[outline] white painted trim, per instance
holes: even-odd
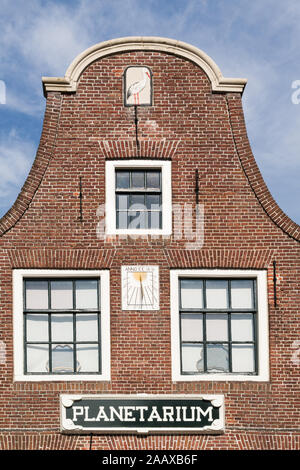
[[[67,381],[110,381],[110,291],[109,270],[65,270],[43,269],[15,269],[13,272],[13,328],[14,350],[14,381],[39,382],[58,381],[56,382]],[[24,365],[24,337],[23,333],[24,329],[23,320],[23,279],[26,277],[34,277],[38,278],[49,277],[88,277],[90,276],[100,277],[101,281],[100,285],[101,309],[101,345],[102,373],[98,375],[62,375],[25,375],[23,367]]]
[[[193,381],[251,381],[253,382],[269,380],[269,349],[268,316],[267,281],[267,275],[266,271],[250,270],[214,269],[191,269],[183,270],[170,270],[170,277],[171,320],[171,345],[172,367],[172,382],[182,381],[186,382]],[[193,277],[197,276],[206,278],[213,277],[228,278],[232,277],[247,278],[251,277],[256,278],[257,282],[258,312],[258,375],[235,374],[213,374],[183,375],[180,371],[180,348],[179,325],[179,304],[178,277]]]
[[[171,161],[153,160],[142,160],[114,160],[106,161],[106,173],[105,177],[106,195],[106,218],[105,231],[107,235],[136,235],[140,236],[149,235],[171,235],[172,231],[172,202],[171,171]],[[162,181],[162,229],[116,229],[116,205],[115,182],[115,172],[116,168],[140,169],[153,168],[161,169]]]
[[[198,48],[184,42],[167,38],[155,37],[126,37],[124,38],[119,38],[99,43],[89,48],[77,56],[69,66],[64,77],[42,77],[45,94],[49,91],[68,92],[76,92],[78,82],[83,71],[93,62],[109,55],[133,51],[154,51],[163,52],[179,56],[191,61],[204,70],[210,80],[212,87],[212,91],[223,92],[236,92],[243,93],[247,80],[243,78],[225,78],[216,64],[208,55]]]

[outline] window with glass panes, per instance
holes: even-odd
[[[256,289],[256,279],[226,279],[180,278],[179,283],[180,297],[179,301],[180,309],[181,368],[181,374],[227,373],[238,374],[257,374],[257,345],[256,334],[257,312]]]
[[[100,280],[87,278],[59,279],[52,278],[32,279],[24,279],[24,366],[26,374],[94,374],[101,373],[100,334],[101,319],[100,314]]]
[[[160,229],[162,226],[162,211],[161,207],[162,201],[161,176],[161,169],[138,169],[134,170],[122,169],[116,169],[116,228],[121,229]]]

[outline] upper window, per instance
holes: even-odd
[[[58,381],[62,378],[67,379],[94,377],[96,379],[108,377],[109,357],[107,351],[109,336],[107,329],[108,324],[107,295],[105,291],[108,287],[108,273],[104,271],[96,275],[88,272],[54,272],[44,275],[39,271],[18,271],[14,271],[15,319],[15,365],[16,379],[25,376],[34,380],[54,378]],[[23,345],[21,345],[21,327],[23,331]],[[24,365],[21,372],[21,361]]]
[[[106,162],[106,232],[109,234],[125,233],[132,234],[171,234],[172,215],[171,198],[171,163],[167,161],[135,160],[129,161],[110,161]]]
[[[172,300],[176,295],[177,301],[173,300],[172,309],[172,322],[174,334],[173,341],[173,374],[174,380],[216,380],[266,380],[267,374],[267,359],[266,281],[264,272],[258,272],[212,271],[174,271],[171,275]]]
[[[161,229],[162,225],[162,206],[161,169],[145,170],[130,170],[116,169],[116,229],[128,229],[132,228],[143,229]]]

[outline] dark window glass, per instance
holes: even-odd
[[[161,170],[148,170],[116,170],[116,229],[158,229],[162,228],[162,209]]]
[[[144,188],[145,188],[145,172],[143,171],[132,171],[131,174],[131,188],[135,189]]]
[[[159,210],[160,204],[160,195],[153,195],[147,194],[146,197],[146,203],[147,209],[151,210]]]
[[[100,300],[100,279],[77,279],[24,279],[24,320],[25,374],[62,374],[101,373],[100,346],[100,325],[101,321]]]
[[[121,189],[125,189],[129,188],[130,184],[130,173],[127,171],[118,171],[116,174],[116,187]]]
[[[130,198],[130,210],[145,210],[145,198],[144,194],[132,194]]]
[[[248,374],[257,374],[256,356],[257,352],[256,329],[257,318],[256,296],[256,279],[216,279],[184,278],[179,280],[180,330],[181,352],[181,374],[221,373]]]
[[[160,189],[160,172],[156,171],[147,171],[146,176],[146,183],[148,188],[151,188]]]

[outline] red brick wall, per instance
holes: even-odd
[[[76,94],[49,92],[41,141],[33,168],[15,205],[0,223],[0,340],[5,341],[7,360],[0,368],[0,448],[89,449],[89,436],[64,436],[59,433],[59,393],[221,393],[225,394],[226,432],[220,436],[93,436],[93,448],[106,449],[234,449],[299,448],[299,370],[299,366],[292,363],[293,343],[298,339],[299,323],[300,283],[299,228],[282,213],[266,189],[251,153],[244,124],[240,95],[236,93],[212,93],[210,83],[204,72],[193,63],[173,55],[149,51],[117,54],[94,62],[82,73]],[[269,270],[270,383],[209,382],[171,383],[169,268],[263,268]],[[13,383],[12,272],[13,268],[111,269],[111,382],[62,382]],[[105,159],[136,157],[134,110],[123,106],[122,89],[122,75],[126,66],[144,64],[152,68],[154,84],[154,106],[138,109],[141,149],[140,158],[172,159],[172,200],[174,204],[195,202],[195,169],[199,171],[199,202],[204,205],[205,220],[204,247],[198,250],[186,250],[185,241],[169,238],[154,240],[137,239],[104,241],[95,236],[98,222],[97,207],[105,202]],[[160,268],[160,312],[121,312],[121,264],[158,264]],[[274,308],[272,266],[274,259],[277,264],[277,288],[278,306]],[[79,180],[81,176],[83,193],[83,222],[79,222]]]

